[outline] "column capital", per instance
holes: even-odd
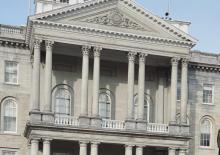
[[[43,143],[50,144],[52,140],[53,139],[47,138],[45,139],[43,139]]]
[[[91,141],[90,143],[94,145],[98,145],[102,142],[95,141]]]
[[[126,144],[123,146],[130,148],[134,147],[136,145],[130,144]]]
[[[129,61],[133,61],[134,62],[135,61],[135,57],[137,54],[137,52],[130,52],[132,51],[128,52],[128,59]]]
[[[82,51],[83,57],[85,55],[89,55],[89,52],[91,48],[91,46],[87,45],[83,45],[82,47]]]
[[[143,53],[139,53],[139,62],[145,62],[145,57],[149,54]]]
[[[102,48],[101,46],[95,46],[93,50],[94,52],[94,57],[100,57],[101,52]]]
[[[31,144],[35,143],[35,144],[39,143],[40,139],[38,138],[33,138],[30,140]]]
[[[54,44],[54,41],[46,40],[45,41],[46,48],[52,48]]]
[[[86,147],[89,142],[90,141],[79,141],[80,146]]]
[[[39,49],[41,45],[42,41],[41,39],[34,39],[34,47],[35,49]]]
[[[140,149],[144,148],[145,147],[144,143],[143,146],[141,143],[140,145],[136,145],[137,148]]]
[[[186,153],[187,151],[186,147],[184,150],[184,148],[180,148],[179,151],[181,153]]]
[[[179,57],[174,57],[172,58],[171,59],[171,64],[176,66],[176,64],[177,66],[180,59]]]
[[[182,60],[181,61],[183,66],[187,66],[189,62],[189,58],[182,58]]]

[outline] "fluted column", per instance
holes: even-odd
[[[127,118],[128,120],[132,120],[134,118],[133,113],[133,109],[134,103],[133,105],[134,99],[134,78],[135,62],[135,57],[136,53],[134,52],[129,52],[128,55],[128,103],[127,114]]]
[[[138,84],[138,120],[144,120],[144,102],[145,86],[145,58],[146,54],[140,53],[139,56],[139,69]]]
[[[39,141],[38,139],[32,139],[31,142],[31,155],[38,155]]]
[[[87,144],[89,143],[85,142],[80,142],[80,149],[79,153],[80,151],[79,155],[87,155]]]
[[[41,40],[37,40],[37,38],[34,42],[34,59],[33,66],[32,83],[32,110],[30,111],[39,111],[40,109],[40,105],[39,107],[40,103],[39,105],[40,99],[39,100],[40,96],[40,52],[41,44]]]
[[[51,112],[52,102],[51,104],[51,100],[52,96],[51,98],[52,81],[52,49],[54,42],[52,41],[45,41],[46,49],[46,54],[45,71],[45,95],[44,93],[45,101],[44,112]]]
[[[100,74],[100,51],[103,49],[100,47],[94,47],[94,59],[93,76],[93,97],[92,112],[92,116],[94,117],[98,117],[99,115],[99,106],[98,102],[99,94],[99,90]]]
[[[133,145],[125,145],[125,155],[132,155],[132,151]]]
[[[50,155],[51,148],[51,144],[50,140],[45,139],[43,142],[43,155]]]
[[[82,61],[82,76],[81,93],[81,111],[80,115],[83,116],[87,116],[88,114],[88,83],[89,67],[89,53],[90,47],[88,46],[83,46],[82,49],[83,60]]]
[[[91,155],[98,155],[98,145],[101,143],[97,142],[91,142]]]
[[[188,72],[188,59],[184,58],[183,60],[182,58],[182,67],[181,82],[181,123],[186,124],[187,124],[187,110],[188,94],[188,79],[187,81],[188,76],[187,78]]]
[[[179,155],[186,155],[186,150],[184,149],[180,149],[179,151]]]
[[[143,155],[143,146],[136,146],[136,155]]]
[[[172,58],[171,61],[172,66],[171,77],[171,103],[170,107],[171,119],[170,121],[173,123],[176,123],[176,108],[177,92],[177,86],[178,70],[178,63],[179,59],[177,58]]]
[[[176,150],[173,148],[169,148],[168,151],[168,155],[176,155]]]

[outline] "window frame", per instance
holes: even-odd
[[[19,85],[19,63],[17,61],[9,60],[5,60],[4,63],[4,83],[10,85]],[[17,67],[17,79],[16,83],[10,82],[6,82],[6,63],[8,63],[9,62],[16,63],[17,65],[16,69]]]
[[[212,119],[211,119],[208,117],[203,117],[200,121],[200,123],[199,128],[200,126],[199,135],[199,147],[202,149],[212,149],[214,144],[213,139],[214,130],[213,132],[214,128],[214,125]],[[209,145],[210,146],[205,146],[201,145],[201,140],[202,136],[201,138],[202,130],[201,132],[202,128],[202,122],[205,121],[209,121],[210,125],[210,135],[209,142],[210,140]]]
[[[98,100],[99,110],[99,115],[102,119],[106,119],[111,120],[112,118],[112,109],[111,111],[112,105],[112,100],[111,95],[106,92],[101,92],[100,91]],[[100,100],[99,99],[101,94],[103,94],[109,98],[109,102],[106,101],[105,104],[109,104],[109,108],[110,106],[109,111],[110,116],[108,118],[107,113],[107,109],[105,109],[106,116],[104,117],[103,118],[100,114]]]
[[[210,83],[203,83],[203,87],[202,92],[203,96],[202,97],[202,104],[207,105],[214,105],[214,84]],[[208,103],[206,101],[205,103],[203,99],[204,97],[204,88],[208,86],[208,85],[212,87],[211,91],[212,89],[212,102]],[[206,90],[208,90],[207,88]]]
[[[8,97],[4,99],[1,103],[1,132],[5,134],[17,134],[17,130],[18,126],[17,128],[18,124],[18,106],[16,101],[15,98],[11,97]],[[15,131],[5,131],[4,129],[5,121],[4,123],[5,110],[4,112],[5,106],[5,102],[8,100],[13,100],[14,104],[15,102],[16,110],[16,114],[15,118],[16,116],[15,127]]]

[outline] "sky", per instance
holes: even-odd
[[[168,5],[170,2],[170,17],[173,19],[191,22],[190,31],[190,35],[198,39],[198,43],[193,49],[198,50],[205,52],[214,53],[220,53],[220,0],[135,0],[140,4],[146,9],[159,16],[164,17],[165,12],[168,10]],[[21,25],[26,25],[27,19],[28,14],[29,16],[29,0],[0,0],[0,24]],[[32,10],[34,10],[34,5],[32,2]]]

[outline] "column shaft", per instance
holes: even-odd
[[[40,101],[39,102],[40,94],[40,50],[41,40],[35,40],[34,45],[34,59],[33,66],[32,83],[32,111],[39,111],[40,109],[39,103]]]
[[[141,146],[136,146],[136,155],[143,155],[143,147]]]
[[[172,148],[169,148],[168,151],[168,155],[176,155],[176,150]]]
[[[187,110],[188,94],[188,82],[187,78],[188,72],[188,63],[187,59],[183,59],[182,62],[182,69],[181,84],[181,123],[186,124],[187,122]]]
[[[134,65],[135,57],[136,53],[132,52],[129,52],[128,55],[128,61],[129,59],[128,66],[128,102],[127,115],[127,119],[130,120],[134,118],[133,114],[134,110],[133,112],[134,105],[133,103],[134,101],[134,75],[135,63]]]
[[[125,155],[132,155],[132,150],[133,146],[129,145],[126,145],[125,148]]]
[[[100,52],[101,48],[99,47],[94,47],[94,59],[93,76],[93,101],[92,112],[92,116],[97,117],[99,116],[99,106],[98,102],[99,98],[99,90],[100,74]]]
[[[80,142],[80,151],[79,155],[87,155],[87,143],[83,142]]]
[[[176,123],[176,108],[177,92],[177,86],[178,70],[178,58],[172,58],[171,61],[172,65],[171,78],[171,102],[170,109],[171,117],[170,121],[174,123],[175,121]]]
[[[179,150],[179,155],[186,155],[186,150]]]
[[[46,45],[46,54],[45,75],[45,102],[44,111],[47,112],[51,112],[52,102],[51,104],[51,100],[52,96],[51,98],[52,81],[52,50],[53,42],[49,41],[45,41]]]
[[[140,53],[139,56],[139,70],[138,85],[138,120],[143,120],[144,118],[144,102],[145,86],[145,54]]]
[[[31,155],[38,155],[39,141],[40,140],[36,140],[34,139],[32,140],[31,141]]]
[[[95,143],[91,143],[91,155],[98,155],[98,147],[99,143],[93,142]]]
[[[50,155],[51,148],[50,147],[50,141],[48,140],[44,140],[43,145],[43,155]]]
[[[82,49],[83,58],[82,63],[82,76],[81,93],[81,116],[87,116],[88,114],[88,82],[89,66],[89,51],[90,47],[86,46],[83,46]]]

